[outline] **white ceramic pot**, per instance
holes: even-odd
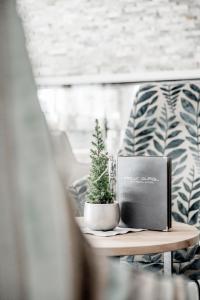
[[[87,203],[86,201],[84,208],[84,221],[86,226],[92,230],[111,230],[113,229],[118,225],[120,216],[119,209],[119,204],[116,202],[109,204],[97,204]]]

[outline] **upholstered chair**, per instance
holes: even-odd
[[[186,223],[200,228],[199,218],[200,198],[200,81],[185,82],[152,83],[141,86],[134,101],[127,127],[125,133],[121,154],[125,155],[160,156],[164,155],[169,156],[172,160],[172,219],[176,221]],[[200,267],[199,246],[188,249],[174,252],[173,256],[174,264],[174,272],[179,273],[183,273],[194,279],[200,277]],[[136,264],[141,264],[147,268],[162,268],[162,253],[155,255],[149,255],[130,257],[127,260]]]
[[[53,147],[57,166],[60,171],[62,175],[61,177],[63,181],[65,188],[67,197],[71,199],[73,204],[76,216],[79,216],[83,214],[85,200],[87,189],[87,176],[89,172],[89,163],[82,163],[77,160],[74,154],[68,137],[65,131],[55,130],[51,131],[51,135],[53,143]]]

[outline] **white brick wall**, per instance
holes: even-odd
[[[87,74],[112,73],[132,73],[144,70],[179,70],[200,68],[200,0],[92,0],[19,0],[19,10],[23,18],[27,39],[27,43],[36,76],[66,76]]]

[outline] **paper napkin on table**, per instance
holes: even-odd
[[[97,236],[103,237],[107,237],[112,236],[125,234],[129,232],[139,232],[145,230],[145,229],[126,228],[116,227],[115,229],[108,231],[98,231],[92,230],[88,228],[83,226],[81,229],[84,234],[91,234]]]

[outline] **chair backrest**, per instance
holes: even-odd
[[[68,185],[75,180],[73,177],[73,171],[77,164],[77,162],[72,150],[69,140],[65,132],[56,130],[55,130],[51,132],[51,133],[56,160],[57,165],[61,173],[62,173],[63,179],[66,185]]]
[[[89,164],[87,163],[82,163],[77,160],[73,152],[69,139],[67,135],[64,131],[56,130],[52,131],[51,130],[51,134],[53,142],[53,146],[57,164],[61,173],[62,173],[64,181],[66,186],[70,186],[77,180],[84,176],[88,175],[89,171]]]
[[[160,156],[165,155],[171,157],[172,161],[172,204],[173,218],[177,221],[188,223],[199,227],[200,188],[200,81],[193,81],[191,82],[185,82],[155,83],[143,85],[139,90],[134,101],[124,139],[121,153],[125,155],[152,155]]]
[[[72,150],[72,148],[67,135],[65,132],[59,130],[51,131],[51,135],[53,143],[53,147],[55,156],[56,164],[61,175],[61,178],[65,187],[66,195],[68,199],[70,199],[74,209],[74,215],[79,216],[83,214],[85,200],[87,189],[87,179],[86,175],[88,175],[89,171],[89,164],[82,163],[78,162]]]

